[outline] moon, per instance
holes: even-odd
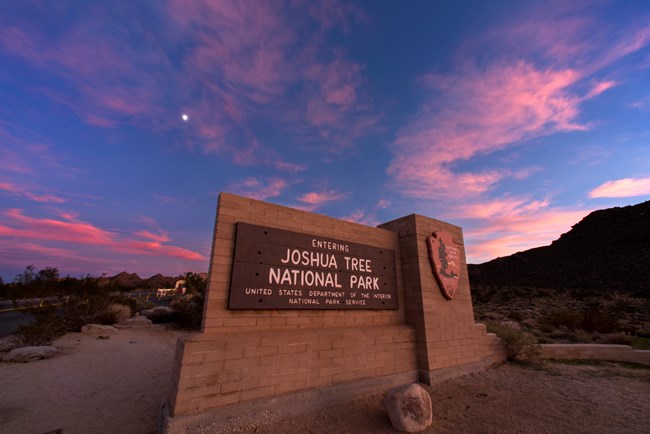
[[[189,116],[187,114],[183,113],[181,117],[184,122],[187,122],[189,120]]]

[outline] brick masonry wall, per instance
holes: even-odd
[[[495,335],[487,334],[483,325],[474,323],[465,256],[463,248],[460,283],[455,300],[445,300],[435,280],[428,257],[425,239],[430,232],[442,229],[451,231],[462,247],[462,232],[459,227],[417,215],[408,216],[374,228],[233,195],[222,192],[218,204],[202,332],[178,343],[175,359],[174,384],[170,405],[171,416],[191,416],[213,409],[263,398],[271,398],[298,391],[372,379],[419,371],[421,380],[429,383],[480,368],[487,364],[504,359],[503,348]],[[395,310],[231,310],[227,309],[234,246],[235,226],[238,221],[395,250],[399,308]]]
[[[172,416],[187,415],[231,404],[280,395],[308,388],[328,386],[338,383],[417,370],[414,329],[406,325],[400,265],[396,263],[399,310],[227,310],[234,243],[235,225],[238,221],[386,248],[395,250],[398,259],[400,246],[398,234],[392,231],[379,229],[233,195],[222,192],[219,199],[202,333],[177,345],[174,378],[174,394],[170,400]]]

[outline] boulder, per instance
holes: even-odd
[[[4,356],[2,360],[4,362],[11,362],[24,363],[52,357],[58,353],[58,349],[56,347],[48,346],[29,346],[14,349]]]
[[[159,306],[149,310],[142,310],[141,314],[154,323],[160,323],[171,322],[173,319],[174,312],[171,308],[163,306]]]
[[[122,304],[115,303],[109,306],[110,311],[115,313],[116,317],[116,322],[121,322],[131,317],[132,316],[131,311],[129,307]]]
[[[431,425],[432,421],[432,402],[429,394],[424,388],[419,385],[414,383],[394,388],[388,391],[384,398],[384,404],[391,422],[394,428],[399,431],[412,433],[422,431]]]
[[[115,334],[119,331],[114,327],[109,325],[93,324],[88,324],[81,327],[81,334],[92,336],[105,336]]]
[[[121,322],[121,323],[115,325],[115,327],[120,328],[141,328],[150,326],[153,324],[152,321],[143,316],[137,315],[133,317]]]

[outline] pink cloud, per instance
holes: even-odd
[[[15,185],[15,184],[7,182],[0,182],[0,190],[3,190],[17,196],[22,196],[36,202],[47,203],[62,203],[66,200],[53,194],[37,194],[30,191],[24,187]]]
[[[170,240],[167,234],[163,232],[139,231],[134,234],[149,241],[144,241],[121,236],[117,233],[99,228],[89,223],[78,220],[76,214],[66,213],[60,213],[61,220],[53,218],[37,218],[24,215],[20,209],[10,209],[3,212],[6,223],[0,226],[0,237],[22,240],[29,244],[55,241],[75,245],[99,247],[115,252],[124,252],[132,254],[142,254],[167,257],[174,257],[193,261],[206,260],[205,255],[180,247],[164,244]]]
[[[576,209],[557,207],[553,207],[548,200],[543,201],[529,200],[525,198],[507,197],[499,199],[476,202],[461,206],[456,206],[446,211],[448,215],[465,220],[464,229],[464,236],[467,248],[468,262],[477,263],[536,247],[549,244],[591,212],[594,209]]]
[[[281,195],[283,192],[290,184],[287,180],[279,178],[272,178],[265,180],[261,180],[255,177],[250,177],[242,181],[230,185],[226,188],[234,193],[255,199],[263,200]]]
[[[560,131],[584,130],[588,127],[577,122],[579,98],[568,90],[580,77],[574,70],[540,70],[525,61],[509,65],[496,65],[485,71],[470,69],[456,77],[448,77],[429,75],[424,78],[424,83],[437,90],[435,99],[423,107],[412,122],[400,130],[393,146],[394,159],[388,170],[395,180],[397,188],[410,196],[421,197],[470,197],[486,192],[505,177],[514,175],[510,170],[490,169],[472,173],[455,173],[452,168],[453,163],[506,148],[522,140]]]
[[[334,150],[349,146],[376,125],[376,117],[360,100],[362,65],[348,59],[345,53],[327,44],[330,31],[347,32],[352,22],[367,22],[366,17],[358,7],[334,0],[321,4],[261,2],[230,2],[170,0],[155,12],[156,25],[143,27],[139,21],[116,20],[117,13],[106,5],[96,4],[84,9],[74,21],[61,10],[52,11],[51,21],[69,23],[56,33],[48,34],[28,19],[0,20],[0,48],[48,72],[64,85],[59,88],[33,89],[75,114],[87,124],[103,128],[113,128],[125,124],[137,124],[161,133],[183,129],[183,134],[173,135],[191,151],[224,155],[241,165],[261,164],[288,172],[304,171],[303,165],[287,161],[275,152],[272,144],[260,143],[260,136],[251,129],[251,119],[268,118],[291,132],[299,131],[297,137],[310,145],[317,142],[322,149]],[[190,122],[181,123],[176,112],[182,108],[190,114]],[[156,50],[148,47],[153,39]]]
[[[157,256],[163,256],[193,261],[202,261],[208,259],[203,255],[185,248],[169,245],[164,245],[157,241],[150,241],[126,240],[115,246],[116,249],[131,254],[143,254]]]
[[[650,178],[625,178],[616,180],[608,181],[592,190],[589,194],[589,198],[607,198],[630,197],[650,195]]]
[[[618,85],[618,83],[614,81],[608,80],[610,81],[604,81],[596,83],[586,96],[585,98],[588,99],[595,97],[607,90]]]
[[[5,173],[9,172],[21,174],[29,174],[33,172],[32,167],[25,158],[14,150],[5,145],[0,145],[0,169]],[[0,137],[1,135],[5,141],[10,141],[11,137],[5,132],[0,129]]]
[[[648,95],[629,104],[629,107],[640,110],[645,111],[647,111],[650,106],[650,95]]]
[[[300,202],[291,206],[304,211],[312,212],[325,205],[330,203],[344,200],[350,196],[350,193],[338,192],[334,190],[325,190],[327,191],[315,192],[309,192],[304,194],[297,199]]]
[[[141,231],[135,232],[135,234],[143,238],[150,239],[153,243],[161,244],[170,241],[168,234],[163,232],[155,233],[148,231],[145,230]]]
[[[11,237],[63,241],[82,244],[86,244],[107,245],[113,242],[113,237],[111,233],[98,228],[88,223],[77,221],[66,220],[66,221],[45,218],[41,219],[27,216],[17,209],[11,209],[4,212],[8,222],[13,222],[17,227],[13,227],[0,225],[0,236]]]
[[[270,2],[217,2],[197,1],[190,4],[177,0],[169,3],[168,13],[182,35],[188,33],[195,44],[184,60],[184,65],[193,78],[192,88],[199,85],[204,99],[203,117],[210,117],[212,126],[221,134],[202,145],[211,152],[226,152],[239,164],[257,164],[268,161],[279,161],[275,167],[283,170],[290,164],[277,157],[270,159],[264,157],[266,147],[247,126],[247,120],[259,116],[275,120],[305,142],[325,143],[325,150],[346,147],[376,124],[376,116],[370,114],[368,108],[359,103],[362,66],[348,59],[343,51],[326,46],[326,32],[335,28],[345,31],[350,21],[363,22],[362,11],[336,1],[329,1],[327,7],[292,3],[281,5]],[[320,21],[322,28],[306,33],[312,23],[310,19]],[[246,148],[234,147],[230,140],[247,143]],[[261,151],[262,156],[250,155]]]
[[[358,209],[353,211],[349,214],[340,219],[369,226],[374,227],[378,226],[381,222],[377,218],[376,214],[372,211],[362,209]]]
[[[167,69],[167,60],[156,51],[138,52],[129,41],[126,23],[111,23],[109,13],[101,6],[97,6],[68,28],[66,32],[54,36],[48,35],[28,21],[23,21],[16,25],[0,28],[0,46],[17,56],[47,70],[51,74],[64,79],[74,92],[66,92],[50,89],[36,89],[73,112],[90,125],[110,127],[139,116],[141,122],[150,119],[152,113],[158,113],[163,105],[154,86],[151,73],[146,70],[160,71]],[[97,29],[110,27],[110,32],[97,32]]]
[[[603,5],[595,5],[593,10],[578,4],[558,1],[548,5],[528,7],[513,11],[513,24],[505,23],[466,42],[456,54],[457,67],[452,74],[428,73],[419,80],[424,91],[431,93],[412,120],[399,131],[392,147],[394,157],[388,171],[392,177],[391,186],[409,196],[435,198],[471,198],[489,192],[505,178],[513,176],[512,171],[487,167],[466,175],[458,166],[473,158],[516,146],[527,140],[560,132],[587,130],[594,126],[580,121],[582,103],[623,82],[616,68],[617,61],[650,45],[650,27],[646,18],[622,27],[617,23],[604,23],[593,14]],[[604,73],[617,79],[593,79],[595,75]]]
[[[317,192],[309,192],[298,198],[299,201],[305,203],[309,205],[313,205],[318,207],[330,202],[343,200],[349,196],[349,193],[343,193],[332,190]]]

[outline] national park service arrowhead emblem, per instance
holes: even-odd
[[[445,297],[450,300],[454,298],[459,283],[460,267],[460,247],[454,242],[452,234],[446,231],[437,231],[427,237],[427,243],[430,261],[436,278]]]

